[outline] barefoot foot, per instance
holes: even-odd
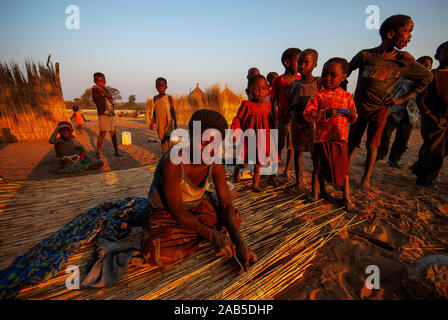
[[[364,177],[363,177],[361,181],[361,182],[360,186],[362,190],[369,191],[373,188],[371,188],[370,179],[368,179]]]

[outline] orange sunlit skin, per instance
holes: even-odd
[[[300,73],[301,77],[301,81],[305,83],[310,83],[314,81],[314,77],[312,76],[312,72],[317,65],[316,60],[316,58],[311,54],[302,54],[299,56],[298,65],[298,72]]]
[[[268,88],[266,80],[262,78],[260,78],[255,82],[251,88],[249,88],[250,92],[251,100],[255,102],[260,103],[264,102],[268,92]]]

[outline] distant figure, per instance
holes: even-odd
[[[149,127],[152,131],[154,128],[154,124],[156,124],[158,135],[161,141],[162,151],[164,154],[168,148],[166,147],[171,148],[172,142],[171,144],[170,137],[171,133],[177,126],[176,117],[174,108],[174,104],[173,100],[171,96],[166,94],[165,92],[167,88],[167,80],[161,77],[156,79],[156,88],[159,93],[158,95],[154,96],[154,107],[153,116]]]
[[[77,141],[75,139],[73,135],[73,127],[68,121],[64,121],[59,123],[49,140],[49,144],[54,144],[54,147],[57,159],[59,161],[60,167],[57,171],[57,173],[77,173],[86,170],[91,170],[99,168],[105,164],[100,160],[92,160],[85,155],[85,151],[81,144]]]
[[[366,142],[367,154],[365,165],[365,171],[361,181],[362,188],[368,191],[371,187],[370,180],[377,156],[377,150],[380,145],[382,133],[387,120],[389,107],[403,103],[415,94],[423,91],[431,81],[432,77],[431,72],[413,58],[408,52],[400,51],[410,42],[414,25],[412,19],[405,15],[395,15],[386,19],[381,26],[379,31],[382,42],[377,48],[361,50],[351,61],[347,77],[355,70],[359,69],[358,80],[354,98],[359,116],[356,123],[350,126],[349,139],[349,160],[351,165],[357,147],[359,148],[364,134],[367,129],[367,138]],[[413,89],[403,97],[393,97],[391,93],[400,76],[415,81]]]
[[[340,88],[341,82],[345,80],[348,67],[348,62],[342,58],[332,58],[324,64],[321,76],[322,84],[324,88],[311,98],[303,114],[306,121],[316,121],[316,126],[314,134],[313,164],[312,183],[312,193],[313,201],[319,200],[319,193],[326,199],[331,200],[325,188],[325,181],[336,184],[342,187],[343,196],[343,200],[347,210],[351,211],[355,208],[350,198],[349,175],[348,145],[347,147],[349,125],[354,123],[357,118],[356,107],[351,94]]]
[[[97,142],[97,148],[96,152],[95,157],[99,159],[101,154],[102,143],[107,132],[110,134],[113,145],[115,152],[113,156],[120,157],[116,133],[116,122],[114,116],[114,110],[113,99],[111,94],[105,86],[106,82],[104,74],[99,72],[97,72],[93,75],[95,84],[92,88],[92,96],[97,108],[98,119],[99,121],[99,131],[100,131]]]
[[[395,168],[402,168],[403,166],[399,161],[406,150],[414,124],[418,121],[419,113],[416,101],[416,97],[415,95],[403,103],[393,106],[389,110],[389,114],[381,139],[381,144],[378,149],[377,161],[385,158],[389,150],[391,135],[396,128],[396,135],[389,154],[388,165]],[[399,97],[404,96],[410,92],[414,85],[414,81],[404,78],[400,78],[391,94],[395,97]],[[431,57],[427,56],[423,56],[416,60],[429,70],[431,70],[433,61]]]
[[[291,128],[291,135],[294,152],[294,164],[296,180],[295,189],[299,192],[303,188],[302,177],[302,157],[304,152],[312,152],[313,146],[314,124],[305,120],[303,113],[309,101],[321,88],[321,81],[320,77],[314,77],[312,73],[317,64],[318,54],[316,50],[312,49],[306,49],[299,54],[298,63],[298,71],[301,76],[301,80],[294,80],[290,85],[287,92],[288,100],[288,104],[291,120],[290,124]]]
[[[71,120],[75,119],[74,120],[75,123],[78,131],[81,133],[83,132],[82,127],[83,123],[87,121],[84,116],[79,110],[79,107],[77,106],[73,106],[72,109],[73,109],[73,113],[70,119]]]
[[[434,76],[432,82],[425,91],[418,95],[417,102],[420,111],[422,115],[421,122],[421,133],[423,140],[423,144],[420,149],[418,160],[412,165],[410,169],[417,177],[417,185],[424,187],[434,187],[433,182],[437,177],[443,164],[444,157],[448,156],[448,41],[441,44],[436,50],[435,59],[439,61],[439,67],[431,72]]]
[[[291,164],[293,151],[290,127],[290,117],[288,107],[287,89],[293,80],[300,80],[300,76],[298,73],[298,58],[301,52],[301,50],[297,48],[289,48],[282,53],[281,61],[285,69],[284,73],[276,78],[273,82],[271,94],[271,104],[272,114],[276,127],[278,130],[278,153],[280,157],[286,142],[287,154],[287,159],[283,174],[284,178],[288,178],[288,172]]]
[[[247,80],[249,81],[251,77],[253,77],[261,74],[258,68],[254,67],[253,67],[249,69],[247,75]],[[250,91],[248,87],[245,90],[247,96],[250,101]]]
[[[269,72],[266,77],[268,84],[268,95],[267,97],[270,101],[271,99],[271,94],[273,81],[278,77],[278,73],[276,72]]]
[[[255,165],[252,189],[257,192],[262,191],[259,186],[261,165],[260,161],[260,157],[267,158],[270,156],[271,141],[270,136],[270,113],[271,109],[270,102],[265,99],[267,92],[267,82],[264,76],[260,75],[256,75],[249,79],[248,89],[250,94],[251,99],[247,101],[243,101],[232,123],[232,130],[240,129],[244,132],[249,129],[253,129],[255,131],[256,143],[256,161]],[[239,157],[244,159],[244,164],[236,164],[234,170],[234,179],[236,182],[240,181],[240,172],[243,167],[247,167],[248,161],[248,146],[245,139],[244,150],[244,155],[236,155]],[[266,131],[265,140],[260,144],[266,148],[264,150],[259,150],[258,139],[262,139],[259,135],[259,129],[265,129]],[[265,154],[261,153],[265,151]]]

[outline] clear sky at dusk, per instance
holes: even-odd
[[[376,5],[380,10],[380,22],[391,15],[400,13],[410,15],[415,23],[412,41],[405,50],[417,57],[424,55],[433,56],[437,46],[447,40],[448,1],[442,0],[418,1],[413,0],[379,1],[371,0],[319,1],[209,0],[167,1],[107,0],[70,1],[60,0],[0,0],[0,60],[22,62],[28,58],[37,61],[46,62],[48,54],[52,54],[52,61],[61,63],[61,77],[64,99],[70,100],[81,95],[86,88],[92,85],[92,74],[97,71],[105,72],[108,84],[120,90],[125,101],[130,94],[136,94],[138,102],[155,95],[154,80],[161,75],[168,79],[168,93],[175,94],[187,93],[199,83],[203,89],[214,83],[220,83],[222,89],[227,82],[234,92],[244,92],[247,69],[256,65],[265,76],[269,71],[284,72],[280,59],[283,50],[289,47],[313,48],[319,51],[319,61],[314,75],[319,75],[323,64],[329,57],[340,56],[349,60],[361,49],[377,46],[380,41],[378,30],[366,29],[365,21],[369,14],[365,13],[367,5]],[[65,10],[68,5],[78,5],[80,12],[80,30],[67,30],[65,23],[67,16]],[[349,91],[353,92],[356,79],[356,73],[350,78]]]

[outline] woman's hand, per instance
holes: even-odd
[[[228,258],[229,258],[233,257],[234,253],[234,246],[230,239],[224,234],[220,232],[213,230],[212,240],[211,241],[214,246],[216,253],[217,256],[223,255]]]
[[[250,270],[250,264],[256,262],[257,258],[256,254],[251,251],[245,243],[235,247],[236,255],[238,259],[241,263],[243,267],[246,272]]]

